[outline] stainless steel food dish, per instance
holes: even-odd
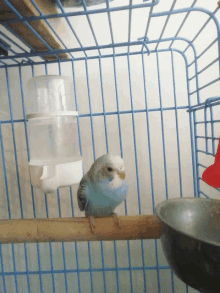
[[[205,293],[220,293],[220,201],[216,200],[196,198],[182,198],[180,199],[174,199],[165,201],[159,204],[156,208],[156,214],[160,220],[164,223],[164,229],[161,238],[163,249],[168,262],[171,268],[182,281],[198,290],[199,290]]]

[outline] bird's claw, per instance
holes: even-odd
[[[95,234],[94,228],[96,227],[95,220],[94,216],[88,216],[89,218],[91,231],[94,236]],[[117,214],[116,213],[112,213],[111,216],[113,217],[116,224],[119,229],[121,229],[121,223],[119,219]]]
[[[94,229],[96,225],[95,222],[95,218],[93,216],[89,216],[90,225],[93,236],[95,234]]]
[[[112,213],[113,219],[114,217],[115,222],[119,229],[121,229],[121,224],[117,214],[116,213]]]

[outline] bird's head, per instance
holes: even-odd
[[[105,180],[109,182],[110,182],[114,179],[122,180],[122,182],[125,178],[125,170],[124,163],[123,159],[119,156],[115,155],[107,154],[103,156],[102,156],[95,161],[90,170],[90,172],[91,176],[94,181],[101,181]]]

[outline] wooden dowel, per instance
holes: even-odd
[[[15,32],[24,40],[35,49],[40,52],[48,51],[48,47],[38,38],[24,22],[19,22],[17,23],[8,23],[8,26]],[[44,19],[35,21],[28,21],[29,25],[41,36],[52,49],[65,49],[62,43]],[[34,5],[30,0],[10,0],[10,2],[17,11],[24,17],[29,16],[39,16],[40,14]],[[54,2],[49,0],[34,0],[44,14],[54,14],[58,13]],[[0,0],[0,19],[6,20],[8,18],[18,18],[18,16],[10,10],[8,6],[4,2],[4,0]],[[66,29],[66,25],[64,19],[57,19],[57,24],[62,27],[64,32]],[[61,53],[57,55],[62,59],[71,59],[71,55],[68,53]],[[57,60],[58,58],[54,55],[48,55],[44,57],[47,60]]]
[[[78,241],[89,241],[112,240],[153,239],[159,238],[163,228],[161,221],[154,215],[143,215],[139,216],[118,216],[121,224],[121,229],[118,228],[113,217],[99,218],[95,218],[95,223],[94,234],[91,232],[90,223],[88,218],[67,218],[45,219],[0,220],[0,243],[13,243],[36,242],[55,242]]]

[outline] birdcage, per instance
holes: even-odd
[[[159,237],[159,226],[155,213],[155,206],[165,200],[184,197],[219,198],[219,189],[211,187],[202,181],[202,174],[207,167],[213,164],[220,132],[220,119],[219,56],[220,48],[219,3],[215,1],[195,0],[143,0],[100,1],[98,5],[90,5],[86,1],[36,0],[0,0],[1,19],[0,44],[0,189],[0,219],[0,292],[44,293],[77,292],[132,292],[136,293],[189,292],[198,292],[182,282],[171,270],[164,255]],[[117,230],[110,219],[98,219],[95,235],[91,234],[88,221],[78,209],[76,194],[78,185],[63,187],[52,193],[44,194],[42,190],[31,185],[29,165],[30,153],[27,115],[27,83],[29,79],[42,75],[62,75],[71,79],[73,92],[72,101],[78,114],[77,121],[80,155],[83,160],[83,169],[86,173],[95,159],[106,153],[118,154],[124,159],[129,190],[127,198],[116,210],[122,222],[122,230]]]

